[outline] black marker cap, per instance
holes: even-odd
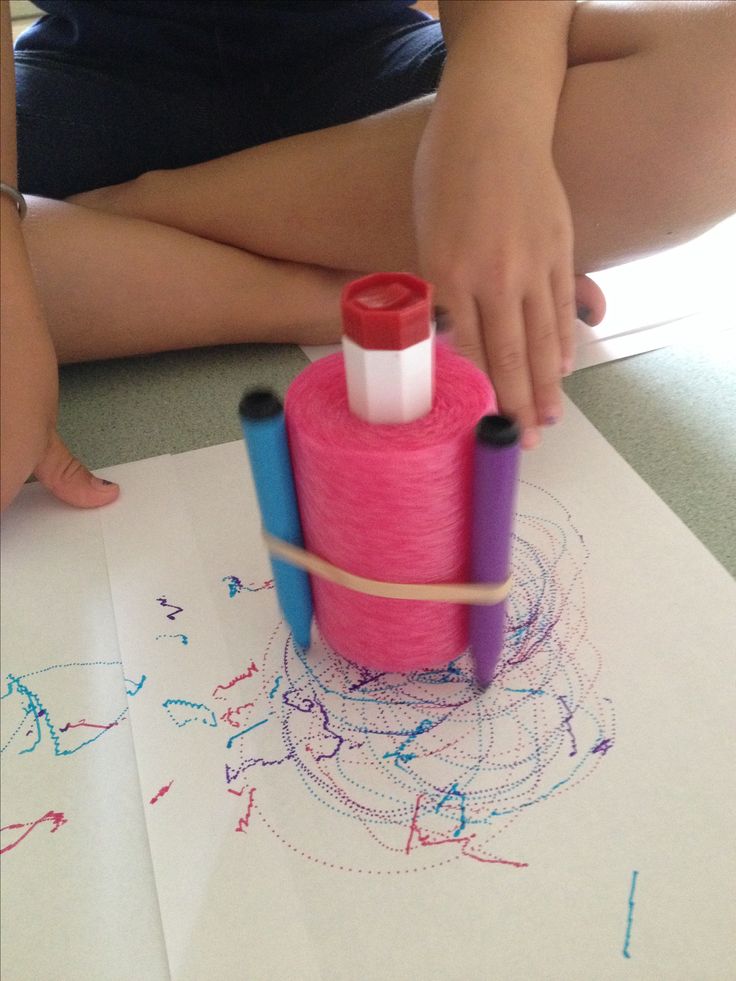
[[[241,417],[251,421],[256,421],[275,417],[283,411],[283,404],[276,394],[268,389],[253,389],[245,392],[239,404],[239,413]]]
[[[516,421],[508,416],[500,415],[486,415],[479,420],[476,429],[476,438],[478,442],[491,447],[506,447],[514,444],[520,439],[520,430]]]

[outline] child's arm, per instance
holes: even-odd
[[[104,485],[73,458],[56,433],[58,398],[57,361],[36,289],[16,205],[10,196],[4,193],[0,197],[0,264],[2,281],[0,285],[1,458],[0,505],[3,510],[18,493],[24,482],[33,472],[56,496],[74,505],[89,507],[106,503],[118,496],[116,485]],[[15,127],[15,91],[11,25],[9,5],[3,2],[0,14],[1,132],[2,144],[0,162],[2,182],[17,188],[17,155]]]
[[[567,67],[567,38],[575,4],[566,0],[479,0],[449,0],[439,5],[448,54],[436,101],[420,145],[415,170],[415,208],[422,273],[437,286],[439,304],[449,309],[460,350],[489,370],[503,410],[516,416],[524,429],[526,446],[537,443],[536,427],[558,418],[561,412],[560,376],[571,367],[575,308],[572,223],[567,198],[553,163],[552,146],[558,103]]]

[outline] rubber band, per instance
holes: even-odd
[[[503,602],[509,594],[511,583],[511,576],[503,583],[394,583],[371,579],[356,575],[338,567],[304,549],[273,536],[263,529],[262,536],[271,554],[297,567],[340,586],[370,595],[384,598],[433,601],[460,604],[491,605]]]
[[[14,202],[21,220],[24,218],[27,212],[27,204],[24,197],[21,192],[14,187],[4,182],[0,182],[0,192],[11,198]]]

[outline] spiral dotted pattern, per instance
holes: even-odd
[[[506,641],[498,673],[490,690],[481,697],[474,688],[470,660],[464,655],[443,668],[421,670],[402,675],[356,666],[335,655],[326,643],[314,644],[306,657],[277,631],[263,661],[261,698],[269,705],[272,733],[279,730],[278,751],[270,756],[254,754],[252,746],[239,745],[237,761],[229,757],[230,771],[257,783],[260,768],[299,775],[305,806],[288,814],[269,806],[269,789],[258,795],[258,814],[274,835],[303,856],[331,868],[375,874],[397,874],[442,865],[466,856],[483,861],[497,861],[503,832],[527,810],[571,789],[599,767],[616,738],[612,703],[598,693],[602,657],[587,637],[583,572],[588,550],[563,506],[542,489],[526,485],[524,499],[542,495],[547,519],[532,513],[518,515],[514,554],[515,587],[508,607]],[[369,858],[357,865],[351,835],[315,833],[325,820],[334,832],[347,820],[361,824]]]

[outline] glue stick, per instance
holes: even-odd
[[[376,273],[350,283],[342,293],[343,334],[342,343],[350,411],[365,421],[377,424],[397,424],[413,422],[431,411],[434,395],[434,361],[433,328],[431,320],[431,285],[408,273]]]

